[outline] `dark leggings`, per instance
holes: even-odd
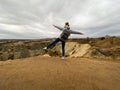
[[[66,55],[65,54],[65,41],[63,41],[58,38],[56,39],[54,39],[56,40],[47,45],[47,48],[49,48],[53,45],[54,45],[60,41],[62,42],[62,56]]]

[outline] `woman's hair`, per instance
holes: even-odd
[[[69,26],[69,22],[65,22],[65,26]]]

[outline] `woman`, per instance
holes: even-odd
[[[46,46],[47,47],[42,48],[45,50],[49,48],[53,45],[54,45],[60,41],[62,42],[62,59],[64,59],[65,53],[65,43],[68,38],[70,35],[71,34],[79,34],[83,35],[83,33],[78,32],[70,30],[69,22],[65,22],[64,28],[58,27],[60,26],[53,25],[53,26],[62,31],[62,32],[59,37],[54,40],[56,41],[54,41]]]

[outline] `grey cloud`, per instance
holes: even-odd
[[[87,36],[96,37],[99,33],[99,36],[103,36],[105,34],[116,35],[120,35],[120,29],[119,31],[120,25],[120,4],[119,6],[120,1],[118,0],[71,0],[73,1],[67,0],[0,0],[0,24],[3,24],[7,26],[3,28],[0,27],[0,33],[2,33],[0,36],[0,38],[24,38],[36,38],[57,37],[60,33],[60,31],[58,31],[52,27],[52,24],[56,24],[62,26],[64,26],[63,25],[65,21],[69,21],[72,29],[78,31],[84,32],[86,34],[83,36],[77,36],[73,35],[70,37],[89,37]],[[9,32],[10,26],[11,25],[17,25],[19,30],[23,31],[26,35],[25,37],[23,33],[16,32],[15,34],[15,30]],[[5,31],[3,34],[3,30]],[[24,30],[20,29],[23,28]]]

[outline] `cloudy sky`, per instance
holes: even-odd
[[[79,37],[77,38],[86,37],[99,37],[107,35],[118,36],[120,36],[120,0],[0,0],[0,39],[38,39],[52,37],[50,38],[57,37],[58,37],[61,32],[53,27],[52,25],[54,24],[62,27],[64,26],[64,22],[68,21],[70,24],[72,30],[83,32],[84,34],[83,36],[77,35],[71,35],[71,37]]]

